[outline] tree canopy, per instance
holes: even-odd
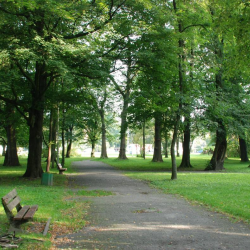
[[[216,136],[214,154],[206,170],[221,170],[226,156],[228,136],[235,136],[247,141],[249,109],[249,18],[250,6],[248,2],[239,0],[223,1],[206,0],[198,1],[175,0],[171,1],[127,0],[96,0],[68,1],[15,0],[17,1],[0,1],[0,78],[0,105],[2,144],[7,144],[11,137],[2,130],[7,124],[18,130],[17,119],[21,117],[26,121],[29,132],[29,155],[25,177],[40,177],[43,172],[41,161],[44,133],[47,129],[50,134],[49,142],[54,146],[57,142],[56,129],[60,125],[63,139],[65,134],[69,150],[73,141],[83,133],[92,144],[93,152],[97,141],[102,137],[102,158],[108,157],[106,147],[108,125],[106,117],[114,109],[121,122],[120,133],[120,159],[126,159],[126,139],[128,127],[143,128],[148,120],[155,120],[155,148],[154,161],[162,161],[162,136],[172,135],[171,152],[173,170],[171,179],[177,179],[177,168],[175,160],[175,149],[178,138],[183,136],[183,158],[180,168],[192,167],[190,160],[190,143],[195,134],[203,134],[209,131]],[[1,107],[8,107],[14,118],[10,119],[5,116],[6,109]],[[51,126],[44,119],[51,113]]]

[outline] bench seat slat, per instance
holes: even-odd
[[[38,208],[38,205],[35,205],[31,207],[30,208],[26,214],[24,215],[23,219],[29,219],[33,218],[34,215]]]
[[[26,206],[22,207],[22,208],[17,214],[14,218],[14,220],[22,220],[24,216],[30,208],[30,206]]]
[[[59,170],[63,170],[63,171],[67,170],[67,168],[63,168],[61,164],[58,164],[58,168]]]
[[[4,209],[8,218],[11,223],[16,220],[16,224],[18,220],[20,222],[22,221],[26,222],[26,220],[33,218],[33,217],[35,213],[38,209],[38,205],[30,206],[27,205],[27,206],[22,207],[20,203],[21,201],[20,197],[17,194],[17,193],[16,189],[13,189],[13,190],[1,198]],[[12,209],[16,208],[17,212],[16,214],[13,214]]]
[[[8,211],[12,211],[15,207],[17,207],[19,203],[20,205],[21,200],[20,200],[19,196],[18,196],[13,199],[15,200],[13,200],[7,205],[5,206],[10,210]]]
[[[17,192],[16,189],[13,189],[13,190],[3,197],[2,196],[2,200],[5,204],[6,205],[15,197],[17,196]]]

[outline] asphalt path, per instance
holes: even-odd
[[[224,215],[209,211],[204,207],[192,205],[184,199],[176,197],[172,195],[164,194],[160,191],[150,187],[145,182],[131,179],[123,175],[123,173],[104,163],[92,161],[84,161],[80,162],[76,162],[72,165],[78,173],[69,177],[69,184],[73,189],[76,184],[79,188],[83,187],[88,190],[99,190],[112,191],[114,195],[102,197],[94,197],[80,198],[83,200],[91,200],[91,205],[88,217],[90,224],[76,233],[60,237],[71,239],[57,246],[58,249],[98,249],[102,250],[111,249],[122,249],[155,250],[160,249],[191,250],[214,250],[216,249],[245,250],[250,250],[250,229],[249,225],[242,223],[234,223]]]

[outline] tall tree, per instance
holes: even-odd
[[[247,145],[245,139],[244,139],[240,137],[239,137],[240,153],[240,157],[242,162],[249,162],[249,161],[247,150]]]
[[[108,158],[107,151],[107,133],[106,120],[106,116],[105,114],[108,108],[109,109],[112,102],[110,102],[110,93],[109,93],[111,90],[107,83],[107,79],[104,83],[100,83],[105,85],[92,88],[94,87],[93,86],[88,90],[88,94],[89,92],[91,98],[88,100],[87,98],[86,100],[88,103],[90,105],[97,111],[100,116],[101,122],[101,158]]]
[[[126,139],[127,125],[128,127],[127,120],[128,108],[130,100],[130,97],[134,81],[137,73],[136,74],[137,69],[135,67],[136,63],[134,59],[133,53],[133,49],[136,49],[133,45],[133,41],[129,38],[126,44],[125,50],[121,51],[121,52],[123,56],[118,59],[120,60],[116,62],[116,66],[115,67],[120,70],[121,76],[122,78],[118,79],[117,77],[112,78],[112,81],[116,89],[119,93],[121,95],[123,104],[122,105],[121,117],[120,138],[120,144],[119,159],[127,159],[126,152]]]
[[[0,10],[0,15],[2,20],[0,28],[1,37],[0,42],[2,51],[4,51],[10,62],[10,67],[18,71],[29,91],[29,101],[28,116],[24,115],[29,125],[29,152],[27,168],[24,177],[40,177],[43,171],[41,167],[42,138],[43,118],[44,105],[46,100],[45,94],[54,80],[67,72],[65,65],[62,59],[65,54],[70,54],[74,53],[73,47],[78,43],[82,46],[84,38],[101,30],[110,22],[119,11],[121,7],[126,1],[104,1],[80,1],[73,4],[65,0],[56,3],[51,0],[41,5],[39,1],[29,2],[19,0],[15,2],[9,1],[1,3]],[[13,99],[7,100],[4,96],[0,96],[2,100],[11,102],[20,107],[20,100]]]
[[[138,129],[142,130],[142,156],[145,160],[146,150],[146,122],[150,120],[151,119],[153,115],[151,110],[150,109],[150,102],[148,98],[147,99],[148,94],[147,91],[143,93],[142,94],[143,90],[141,89],[134,91],[131,96],[131,103],[129,108],[128,109],[128,122],[131,129]],[[139,86],[140,85],[137,81],[137,84],[135,84]],[[139,80],[140,82],[140,78],[139,76]]]
[[[219,34],[217,30],[211,31],[212,39],[212,44],[213,44],[212,48],[215,58],[215,62],[218,68],[214,74],[215,94],[215,102],[212,106],[217,105],[221,98],[221,94],[225,88],[224,71],[223,65],[224,59],[224,38]],[[216,115],[212,117],[217,124],[216,135],[216,142],[214,151],[211,160],[205,170],[222,170],[224,167],[224,162],[226,154],[227,144],[227,134],[225,120],[224,122],[223,117]],[[215,10],[214,7],[210,6],[210,10],[212,23],[213,28],[215,23],[217,13],[215,12],[220,10]]]
[[[16,129],[18,121],[20,117],[15,111],[14,107],[10,104],[9,103],[5,103],[0,111],[1,117],[2,122],[1,123],[6,133],[6,136],[7,140],[5,141],[3,138],[3,142],[7,142],[6,143],[7,149],[4,155],[5,157],[3,165],[6,166],[18,166],[20,165],[17,152],[17,146]]]

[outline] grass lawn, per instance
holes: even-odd
[[[202,204],[216,211],[228,214],[237,220],[241,219],[247,222],[250,222],[250,168],[248,168],[249,163],[240,163],[240,159],[227,159],[225,165],[225,170],[218,173],[205,172],[203,171],[211,156],[191,156],[191,161],[194,167],[188,171],[184,171],[178,172],[178,179],[175,181],[171,181],[171,163],[170,159],[164,159],[164,163],[152,163],[150,157],[145,160],[138,158],[131,158],[128,160],[119,160],[112,158],[103,160],[99,159],[94,159],[97,161],[102,161],[125,171],[128,176],[132,178],[136,178],[147,181],[153,186],[162,190],[167,193],[184,197],[193,203],[198,205]],[[110,195],[111,193],[100,191],[102,190],[87,191],[83,189],[69,190],[67,176],[74,173],[71,168],[72,161],[84,160],[81,158],[74,158],[66,159],[67,172],[63,175],[59,175],[57,169],[50,170],[53,174],[53,186],[47,186],[41,185],[41,179],[26,179],[22,177],[26,169],[26,158],[20,158],[21,167],[2,167],[3,157],[0,157],[0,197],[2,197],[15,187],[22,200],[22,205],[39,205],[39,208],[34,217],[34,220],[23,225],[23,228],[29,233],[16,235],[24,240],[18,249],[50,249],[55,236],[61,233],[67,233],[72,232],[84,226],[86,222],[86,216],[89,206],[89,202],[82,202],[66,199],[78,196],[97,196]],[[6,234],[9,224],[2,205],[0,207],[0,235]],[[43,238],[42,234],[45,224],[49,217],[52,217],[50,230],[47,236]],[[180,164],[180,158],[177,158],[177,163]],[[45,161],[43,166],[45,169]]]
[[[127,176],[147,181],[154,187],[163,190],[165,193],[178,195],[187,199],[193,203],[200,205],[204,205],[215,211],[227,214],[232,218],[250,223],[250,168],[248,168],[249,163],[241,163],[240,159],[230,158],[225,161],[225,170],[218,173],[205,172],[203,171],[211,156],[203,155],[197,155],[195,156],[191,156],[191,162],[194,168],[190,169],[187,171],[178,171],[178,180],[171,181],[171,159],[164,159],[164,163],[152,163],[150,159],[132,158],[128,160],[109,159],[101,160],[104,162],[124,171],[131,171],[126,173]],[[177,158],[177,164],[180,163],[181,158]]]
[[[49,186],[41,185],[41,179],[26,179],[22,177],[26,169],[26,158],[20,158],[21,166],[17,167],[2,167],[3,157],[0,157],[0,197],[2,197],[15,187],[22,201],[21,202],[22,205],[33,205],[37,204],[39,207],[34,217],[33,222],[29,222],[22,225],[22,228],[29,232],[28,234],[22,234],[18,233],[17,236],[24,239],[18,249],[49,249],[56,234],[72,232],[73,231],[84,226],[86,222],[85,217],[89,204],[88,202],[83,202],[68,200],[65,198],[82,195],[86,196],[86,192],[73,192],[68,190],[67,185],[68,180],[66,174],[60,176],[57,169],[52,169],[50,173],[54,173],[53,178],[53,186]],[[2,205],[0,205],[0,236],[7,232],[9,225],[7,218]],[[69,158],[71,159],[66,159],[67,175],[69,175],[73,172],[70,166],[71,166],[72,161],[82,160],[82,158]],[[44,238],[42,234],[44,227],[49,217],[52,217],[49,234]],[[100,192],[97,192],[90,195],[100,196]],[[42,166],[45,168],[45,161]]]

